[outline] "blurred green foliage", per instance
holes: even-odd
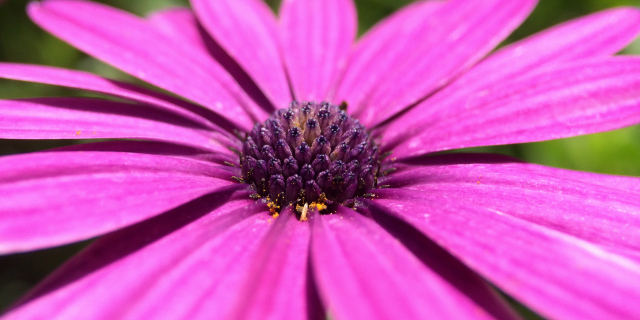
[[[604,173],[632,175],[640,175],[640,127],[636,126],[611,132],[537,143],[468,149],[464,151],[501,153],[511,155],[530,162],[571,169]],[[134,81],[131,77],[88,56],[46,33],[30,22],[24,11],[28,0],[7,0],[0,8],[0,61],[41,64],[89,71],[113,78]],[[23,254],[0,258],[0,311],[82,246],[81,244],[27,254]],[[540,0],[539,5],[523,25],[512,34],[507,43],[520,39],[560,22],[607,8],[624,5],[640,7],[640,0]],[[363,33],[378,21],[413,0],[355,0],[359,16],[359,34]],[[42,96],[64,96],[85,94],[72,90],[37,84],[0,80],[0,99]],[[104,3],[141,15],[145,15],[155,10],[171,6],[188,6],[188,0],[99,0]],[[56,147],[67,142],[45,141],[30,142],[11,140],[0,140],[0,154],[7,154],[29,152]],[[625,54],[640,54],[640,42],[636,42],[624,51]],[[279,0],[266,0],[275,11],[279,4]],[[519,308],[530,318],[537,317],[523,308]]]

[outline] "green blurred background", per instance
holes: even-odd
[[[640,176],[640,125],[611,132],[537,143],[471,149],[471,151],[492,152],[511,155],[527,161],[557,167],[603,173]],[[130,81],[134,79],[84,54],[41,30],[28,19],[24,9],[29,0],[6,0],[4,4],[0,4],[0,61],[29,63],[55,66],[88,71],[112,78]],[[7,306],[86,244],[78,244],[31,253],[0,257],[0,311]],[[625,5],[640,7],[640,0],[540,0],[537,8],[525,22],[506,42],[512,42],[566,20],[608,8]],[[45,96],[81,95],[86,94],[63,88],[14,81],[0,80],[0,99]],[[355,0],[358,8],[360,35],[378,21],[413,0]],[[188,0],[103,0],[99,1],[143,16],[157,9],[173,6],[188,6]],[[29,152],[61,146],[70,142],[0,140],[0,155]],[[640,42],[636,41],[624,50],[622,54],[640,54]],[[519,307],[526,317],[533,319],[538,317],[523,308]],[[280,0],[266,0],[275,10]]]

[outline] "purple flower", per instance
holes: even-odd
[[[0,137],[14,139],[112,139],[0,159],[0,252],[6,254],[46,248],[101,236],[7,312],[4,319],[131,319],[324,318],[326,312],[337,319],[513,318],[517,317],[486,280],[544,316],[561,319],[639,319],[640,315],[640,179],[576,172],[523,163],[508,157],[482,154],[432,154],[441,150],[547,140],[609,130],[640,123],[640,58],[613,56],[640,33],[640,12],[630,8],[613,9],[571,21],[490,53],[533,10],[535,0],[461,0],[417,2],[387,18],[357,41],[355,8],[350,0],[284,0],[278,19],[261,0],[192,0],[193,9],[168,9],[145,19],[88,1],[47,0],[29,4],[28,13],[38,25],[87,53],[181,98],[77,71],[6,63],[0,64],[0,77],[77,88],[115,98],[46,98],[0,101]]]

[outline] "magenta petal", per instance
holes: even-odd
[[[182,145],[156,141],[131,141],[119,140],[117,141],[106,141],[91,143],[80,144],[53,149],[44,152],[54,152],[65,151],[65,152],[82,151],[119,152],[151,154],[174,157],[194,161],[199,161],[211,164],[211,162],[222,165],[228,166],[228,163],[234,164],[237,168],[227,167],[229,169],[239,169],[240,166],[238,156],[233,154],[214,152],[204,149]]]
[[[194,305],[216,304],[216,300],[202,300],[201,293],[215,283],[225,279],[226,272],[233,273],[233,269],[223,269],[233,265],[234,259],[251,255],[268,227],[264,205],[252,205],[250,200],[229,201],[230,192],[218,192],[194,201],[159,216],[100,238],[47,279],[22,301],[19,306],[6,315],[10,319],[75,319],[84,318],[110,320],[115,318],[142,319],[139,312],[141,307],[148,307],[145,319],[195,319],[188,315]],[[184,281],[171,288],[166,287],[175,281],[177,271],[183,271]],[[156,300],[158,294],[166,294]]]
[[[444,90],[437,95],[437,99],[447,96],[452,95],[456,98],[487,88],[498,83],[510,80],[517,76],[522,76],[536,71],[540,68],[556,65],[567,61],[607,56],[617,53],[635,39],[640,31],[640,11],[636,8],[617,8],[596,13],[564,23],[512,44],[501,49],[488,57],[470,70]]]
[[[3,200],[0,204],[0,217],[3,222],[0,226],[0,253],[32,250],[87,239],[137,222],[163,212],[200,196],[232,184],[232,173],[220,167],[197,162],[152,155],[105,152],[43,152],[30,154],[4,157],[0,159],[0,192]]]
[[[379,210],[409,222],[498,287],[545,317],[559,319],[637,319],[640,315],[636,303],[640,298],[640,264],[618,255],[606,251],[598,246],[563,233],[479,205],[457,204],[454,198],[447,199],[441,196],[428,197],[429,193],[420,192],[420,202],[416,202],[415,191],[397,189],[394,198],[362,201],[373,210]],[[532,211],[540,208],[531,203]],[[381,209],[376,203],[390,209]],[[523,199],[528,196],[519,194]]]
[[[472,207],[488,208],[496,212],[509,215],[553,229],[593,243],[609,247],[640,252],[640,178],[630,177],[622,177],[571,171],[524,163],[483,163],[439,164],[440,158],[475,159],[477,155],[456,155],[427,157],[415,161],[415,167],[403,168],[403,164],[398,165],[403,172],[393,175],[383,183],[395,188],[405,189],[399,192],[394,189],[375,191],[381,197],[392,197],[397,192],[413,194],[416,200],[425,201],[432,198],[450,199],[461,205]]]
[[[184,7],[173,7],[167,9],[159,10],[154,12],[148,17],[148,21],[166,35],[186,46],[185,50],[192,51],[200,51],[203,55],[211,57],[227,71],[247,94],[264,110],[269,112],[274,110],[271,103],[254,81],[238,64],[234,59],[227,54],[211,37],[200,24],[192,10]],[[258,122],[264,121],[268,115],[261,111],[257,117]]]
[[[270,216],[262,210],[266,209],[265,205],[258,206],[254,205],[243,210],[254,215],[235,225],[217,237],[201,238],[200,243],[189,250],[182,252],[182,256],[160,274],[145,275],[145,282],[135,280],[134,284],[142,287],[136,296],[128,295],[131,302],[125,312],[129,319],[228,319],[228,314],[237,297],[236,293],[246,278],[254,257],[270,227]],[[163,308],[157,307],[160,302]],[[162,251],[155,254],[163,255]]]
[[[353,108],[352,112],[367,126],[377,125],[391,116],[424,98],[453,79],[481,59],[503,40],[524,20],[535,5],[536,0],[494,0],[486,1],[464,0],[452,0],[436,8],[415,6],[416,10],[424,10],[428,15],[421,20],[415,19],[396,20],[401,26],[387,25],[398,30],[392,39],[381,37],[382,44],[375,44],[374,38],[358,49],[364,52],[354,54],[354,63],[357,67],[366,63],[356,59],[366,59],[367,69],[347,69],[343,83],[345,90],[341,85],[334,101],[348,101]],[[381,46],[386,47],[378,55],[365,52]],[[352,82],[363,82],[354,87]]]
[[[86,72],[34,65],[7,63],[0,63],[0,78],[43,83],[97,92],[146,104],[162,110],[171,112],[221,132],[221,127],[230,131],[234,127],[213,113],[204,112],[208,110],[178,99],[129,84],[110,79],[106,79]]]
[[[257,251],[251,263],[246,277],[236,294],[236,299],[231,313],[224,318],[233,319],[324,319],[319,302],[309,298],[308,293],[311,277],[307,263],[308,257],[310,230],[308,222],[299,222],[295,214],[289,209],[285,209],[275,221]]]
[[[295,96],[299,100],[316,100],[321,101],[327,99],[330,90],[334,89],[347,64],[348,57],[357,32],[357,19],[355,7],[352,0],[284,0],[281,5],[280,12],[284,59]]]
[[[541,141],[617,129],[640,122],[640,59],[633,57],[616,57],[582,61],[546,68],[530,75],[506,81],[487,89],[468,96],[450,107],[460,111],[453,115],[430,121],[424,119],[420,124],[422,132],[409,138],[399,136],[383,137],[387,149],[398,143],[402,143],[393,149],[394,155],[400,158],[428,153],[434,151],[468,147]],[[398,125],[414,125],[401,122],[398,118]]]
[[[363,106],[361,102],[365,99],[373,84],[383,80],[388,70],[393,70],[400,56],[407,53],[407,48],[415,49],[423,43],[423,41],[411,42],[411,38],[419,37],[422,30],[428,27],[425,22],[433,20],[443,5],[441,1],[417,1],[400,9],[375,25],[357,41],[350,60],[344,75],[333,98],[334,103],[340,103],[348,100],[350,104],[348,111],[351,113],[356,110],[361,113]],[[427,36],[424,31],[421,36]]]
[[[155,11],[147,17],[148,21],[162,32],[185,45],[190,46],[189,50],[200,50],[204,56],[209,54],[206,42],[202,35],[199,23],[194,13],[190,8],[182,7],[173,7]]]
[[[211,58],[198,52],[188,50],[186,46],[170,38],[139,17],[93,2],[73,0],[50,0],[42,2],[32,2],[28,8],[30,17],[43,28],[91,55],[154,85],[182,96],[197,103],[204,105],[244,130],[249,130],[253,122],[252,117],[260,117],[263,112],[251,101],[227,72]]]
[[[80,98],[37,98],[21,100],[0,100],[0,137],[11,139],[80,139],[125,138],[158,140],[171,142],[203,148],[222,153],[232,153],[225,147],[236,145],[221,134],[204,128],[200,128],[198,124],[178,118],[174,115],[156,111],[146,106],[103,100]]]
[[[491,92],[494,86],[511,81],[515,78],[537,72],[541,68],[557,65],[574,60],[606,56],[617,52],[635,38],[640,30],[640,11],[632,8],[621,8],[608,10],[564,23],[501,49],[488,57],[441,91],[418,105],[389,126],[385,139],[389,141],[402,138],[423,131],[425,124],[440,118],[452,116],[464,111],[469,96]]]
[[[292,100],[286,74],[280,56],[280,41],[278,37],[277,21],[271,9],[261,0],[219,0],[215,1],[201,0],[192,0],[191,2],[200,21],[209,33],[216,41],[251,77],[277,109],[284,108]]]
[[[469,298],[457,290],[450,284],[424,265],[394,238],[387,233],[374,222],[349,209],[340,208],[336,215],[315,215],[311,220],[312,227],[311,246],[312,264],[322,299],[332,315],[338,319],[468,319],[491,318],[485,311],[473,304]]]

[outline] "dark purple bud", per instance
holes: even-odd
[[[270,160],[270,159],[275,157],[275,153],[272,147],[268,145],[264,145],[262,148],[261,154],[261,158],[266,161]]]
[[[280,139],[285,139],[286,135],[286,132],[283,127],[280,121],[276,119],[270,119],[265,122],[265,124],[266,128],[270,131],[273,137],[273,141],[276,141]]]
[[[329,141],[332,146],[337,146],[339,143],[341,139],[342,134],[341,131],[340,126],[335,124],[333,124],[328,127],[325,130],[324,134],[325,136]]]
[[[367,150],[368,150],[366,154],[367,154],[367,157],[372,157],[376,158],[376,162],[379,154],[379,148],[376,146],[371,147],[372,144],[373,146],[373,143],[370,143],[370,145]]]
[[[316,158],[312,163],[312,167],[315,172],[321,172],[327,170],[329,167],[331,162],[328,156],[324,154],[318,154]]]
[[[265,127],[270,130],[273,130],[277,128],[282,128],[282,126],[281,122],[277,119],[269,119],[265,121]]]
[[[363,164],[364,165],[371,165],[373,169],[372,170],[374,174],[377,172],[379,165],[378,158],[378,154],[374,155],[376,156],[371,156],[366,159]]]
[[[252,145],[256,143],[253,142],[253,138],[249,137],[243,142],[242,147],[242,153],[244,156],[248,156]]]
[[[342,175],[346,170],[346,165],[341,161],[340,160],[333,162],[330,166],[329,171],[334,177],[340,175]]]
[[[287,142],[290,146],[292,148],[297,148],[303,142],[302,131],[299,127],[294,127],[290,129],[289,130],[287,136]]]
[[[348,157],[347,157],[349,161],[356,159],[357,159],[362,155],[364,154],[366,150],[367,142],[362,142],[350,150]]]
[[[343,160],[343,159],[347,157],[347,156],[350,151],[350,147],[345,143],[341,143],[336,147],[330,155],[331,162],[332,161]]]
[[[281,122],[285,130],[289,130],[289,129],[293,128],[298,121],[298,117],[296,111],[291,109],[289,109],[281,115]]]
[[[249,156],[256,158],[256,159],[261,157],[258,147],[251,137],[248,137],[246,141],[243,144],[243,154]]]
[[[363,192],[367,192],[367,191],[371,190],[374,184],[375,177],[375,173],[373,170],[373,166],[371,165],[367,165],[363,167],[362,167],[359,174],[360,182],[360,186],[358,187],[362,188]]]
[[[303,183],[301,178],[297,175],[293,175],[288,178],[286,182],[286,186],[285,190],[286,194],[286,203],[295,203],[298,198],[302,189]]]
[[[310,180],[305,183],[305,202],[310,203],[314,202],[318,200],[322,192],[322,191],[318,185],[314,180]]]
[[[283,173],[286,178],[287,178],[294,175],[298,173],[298,168],[299,170],[298,162],[292,157],[288,157],[290,158],[285,159],[283,163]]]
[[[328,171],[323,171],[319,173],[317,178],[316,179],[317,183],[322,190],[329,190],[327,189],[331,186],[333,179],[333,175]]]
[[[345,133],[342,138],[344,143],[345,143],[351,148],[355,147],[360,141],[361,137],[362,138],[363,134],[362,130],[358,128],[354,128]]]
[[[321,107],[321,108],[318,112],[317,116],[320,126],[320,128],[326,128],[330,123],[331,117],[331,113],[328,107],[326,105]]]
[[[257,124],[252,130],[250,133],[250,136],[254,142],[257,146],[259,149],[262,145],[262,140],[260,132],[261,132],[262,126],[263,125]]]
[[[243,161],[242,166],[242,175],[244,180],[248,182],[248,181],[252,180],[253,176],[253,173],[257,165],[257,160],[254,158],[250,156],[246,156]]]
[[[372,156],[368,156],[363,162],[364,165],[374,165],[377,161],[376,157]]]
[[[266,183],[266,179],[268,176],[268,169],[266,161],[262,160],[258,160],[255,168],[253,171],[253,179],[256,184],[260,187],[263,187],[263,184]]]
[[[348,123],[349,116],[348,116],[346,112],[342,111],[340,111],[340,113],[334,119],[333,124],[335,124],[339,126],[342,132],[343,131],[344,132]]]
[[[313,180],[315,177],[315,173],[310,164],[304,164],[301,169],[300,172],[300,177],[305,181]]]
[[[268,162],[268,172],[270,175],[281,174],[282,174],[282,164],[280,160],[276,158],[271,158]]]
[[[298,162],[302,164],[311,162],[312,157],[311,148],[304,142],[299,146],[297,147],[295,153],[295,157]]]
[[[272,117],[272,118],[280,120],[282,124],[282,119],[284,114],[291,109],[280,109],[276,111]]]
[[[312,158],[315,158],[317,155],[322,154],[328,155],[331,151],[331,145],[327,139],[323,136],[322,135],[315,139],[311,148]]]
[[[274,142],[273,140],[274,138],[272,134],[269,129],[263,127],[260,132],[260,138],[262,142],[262,145],[270,145]]]
[[[342,202],[355,196],[358,186],[357,175],[354,174],[350,172],[349,172],[345,174],[344,178],[344,182],[342,190],[344,190],[339,194],[338,195],[338,202]]]
[[[277,127],[272,130],[273,140],[276,141],[283,139],[286,139],[286,131],[281,127]]]
[[[295,101],[290,102],[289,105],[289,109],[294,109],[299,107],[300,106],[300,102],[293,100]]]
[[[306,121],[310,118],[314,116],[314,111],[315,111],[311,102],[303,102],[303,104],[302,109],[301,107],[298,115],[300,123],[306,123]]]
[[[346,171],[357,173],[358,172],[360,168],[360,164],[358,160],[352,160],[352,161],[348,163],[346,167]]]
[[[276,201],[282,198],[283,196],[282,194],[285,190],[285,180],[283,176],[279,174],[276,174],[271,176],[269,182],[269,195],[272,201]]]
[[[281,139],[276,142],[274,146],[275,148],[275,153],[277,157],[281,159],[285,159],[293,155],[290,147],[285,140]]]
[[[308,120],[307,120],[303,135],[305,141],[309,144],[311,144],[315,139],[315,138],[319,136],[321,132],[321,129],[317,120],[315,119],[310,119]]]

